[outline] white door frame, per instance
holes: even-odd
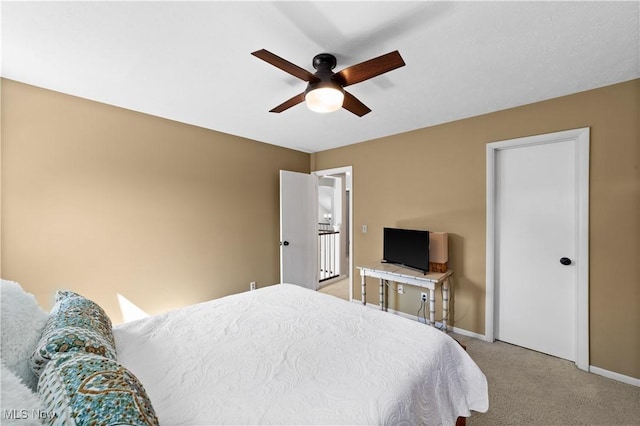
[[[349,218],[348,216],[349,224],[349,248],[348,246],[349,254],[349,300],[353,300],[353,277],[354,273],[353,270],[354,266],[353,241],[354,226],[353,225],[353,212],[354,208],[353,203],[353,188],[354,190],[353,179],[354,179],[352,166],[345,166],[336,168],[314,171],[310,173],[319,177],[345,173],[346,174],[350,174],[351,182],[351,188],[349,192]],[[346,188],[346,182],[344,187]]]
[[[590,127],[577,129],[489,143],[486,147],[486,165],[487,171],[486,206],[487,210],[486,221],[486,267],[485,340],[489,342],[494,342],[495,312],[494,300],[495,296],[494,280],[496,275],[495,266],[495,228],[496,178],[495,161],[497,152],[504,149],[565,141],[574,141],[576,149],[576,243],[577,250],[576,261],[577,274],[576,297],[576,363],[579,369],[589,371],[589,161]]]

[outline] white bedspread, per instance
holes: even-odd
[[[464,350],[446,334],[423,324],[292,285],[280,284],[195,305],[116,327],[114,332],[119,360],[143,382],[162,425],[265,424],[454,424],[457,416],[470,416],[470,410],[485,412],[488,408],[487,379]]]

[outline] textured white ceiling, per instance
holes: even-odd
[[[640,77],[640,2],[224,2],[5,2],[1,3],[2,43],[2,77],[263,142],[309,152],[320,151],[612,84]],[[267,111],[304,89],[306,84],[249,54],[262,47],[312,72],[312,56],[322,52],[334,53],[339,60],[335,71],[397,49],[408,65],[347,89],[373,110],[361,119],[344,109],[332,114],[315,114],[301,104],[278,115]]]

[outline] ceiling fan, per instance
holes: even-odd
[[[310,109],[316,112],[332,112],[344,108],[360,117],[372,111],[354,96],[344,90],[344,87],[364,81],[403,66],[406,64],[397,50],[346,68],[336,73],[332,71],[336,65],[336,59],[334,55],[323,53],[316,55],[313,59],[313,66],[317,71],[312,73],[264,49],[250,53],[251,54],[292,75],[308,83],[306,90],[270,110],[270,112],[280,113],[304,101]]]

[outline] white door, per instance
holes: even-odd
[[[317,265],[317,177],[312,175],[280,170],[280,272],[281,282],[293,284],[316,290],[318,286]]]
[[[490,342],[494,338],[574,361],[585,371],[589,368],[588,258],[589,128],[578,129],[487,144],[487,223],[486,337]]]
[[[498,302],[496,338],[500,340],[529,348],[566,359],[575,361],[576,272],[573,260],[576,256],[575,235],[575,220],[576,216],[574,146],[572,140],[501,150],[496,155],[496,253],[499,264],[496,279]]]

